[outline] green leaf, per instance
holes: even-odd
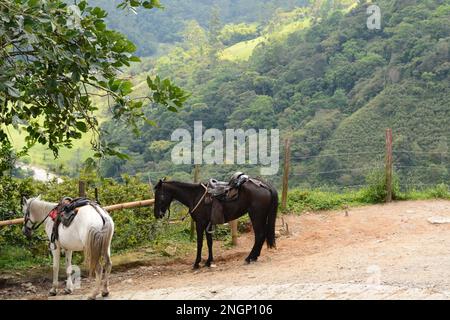
[[[177,114],[178,110],[177,108],[173,106],[169,106],[168,109],[168,110],[172,112],[176,112]]]
[[[156,127],[157,127],[157,123],[155,121],[145,118],[144,121],[151,126]]]
[[[85,133],[88,131],[87,127],[85,123],[80,121],[81,122],[76,122],[76,124],[75,125],[78,130]]]
[[[132,87],[133,87],[132,83],[129,81],[123,81],[119,87],[120,90],[123,96],[128,95],[133,91]]]
[[[8,86],[8,94],[12,97],[16,98],[20,98],[21,95],[19,90],[16,88],[12,86]]]
[[[83,0],[84,1],[80,1],[78,5],[78,6],[82,12],[83,11],[84,11],[87,5],[88,5],[87,1]]]
[[[30,7],[34,7],[39,5],[40,1],[41,0],[29,0],[28,2],[28,6]]]
[[[140,1],[138,0],[130,0],[130,6],[135,7],[137,7],[141,5]]]
[[[136,56],[133,56],[129,58],[129,61],[134,62],[141,62],[141,59],[140,58]]]

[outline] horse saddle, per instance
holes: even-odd
[[[64,226],[67,227],[72,223],[78,211],[78,208],[88,205],[89,205],[93,202],[92,201],[86,198],[77,198],[73,199],[69,198],[64,198],[60,203],[58,206],[59,215]]]
[[[222,203],[236,200],[238,196],[240,186],[246,182],[250,178],[242,172],[236,172],[231,178],[229,182],[219,181],[215,179],[210,179],[207,185],[207,196],[205,200],[206,203],[212,203],[211,212],[211,225],[226,223],[225,222]]]
[[[65,227],[69,227],[75,218],[77,214],[79,208],[84,206],[93,204],[93,202],[86,198],[77,198],[73,199],[69,197],[64,197],[58,204],[50,213],[49,216],[53,219],[54,223],[51,238],[51,246],[54,246],[54,242],[59,239],[58,229],[61,222]]]
[[[236,172],[231,178],[229,182],[219,181],[215,179],[210,179],[207,186],[207,193],[216,198],[222,201],[231,201],[237,199],[238,191],[241,185],[246,182],[250,178],[242,172]]]

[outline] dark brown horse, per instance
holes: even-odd
[[[232,201],[223,203],[223,210],[225,217],[225,222],[229,222],[249,213],[255,235],[255,240],[254,245],[249,255],[245,260],[248,263],[257,260],[265,240],[269,248],[275,247],[275,225],[278,206],[278,195],[276,189],[266,183],[266,187],[259,186],[251,181],[248,181],[241,185],[237,199]],[[166,181],[160,180],[155,187],[155,195],[154,214],[156,218],[163,218],[172,201],[176,200],[189,208],[192,218],[196,222],[197,240],[197,256],[194,265],[194,269],[198,268],[201,261],[201,256],[203,241],[203,234],[206,234],[208,249],[208,259],[205,265],[209,267],[213,263],[212,243],[212,234],[206,231],[211,219],[211,205],[204,202],[205,188],[202,184],[196,184],[172,181]]]

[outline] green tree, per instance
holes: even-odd
[[[149,120],[145,117],[144,110],[149,103],[161,104],[174,111],[181,107],[186,98],[186,94],[168,80],[162,80],[158,77],[147,79],[149,89],[148,94],[138,99],[129,98],[134,89],[131,80],[119,78],[119,70],[140,59],[133,55],[136,46],[120,33],[107,29],[105,22],[106,12],[99,7],[93,7],[85,0],[70,4],[61,0],[5,0],[0,2],[0,141],[1,145],[10,143],[10,138],[7,133],[9,126],[22,127],[26,130],[26,149],[37,143],[47,145],[56,156],[61,146],[70,147],[73,139],[77,139],[89,130],[94,133],[93,147],[98,157],[106,153],[117,154],[113,149],[100,143],[97,120],[93,113],[96,109],[91,100],[93,96],[104,96],[110,101],[114,119],[122,118],[136,128],[136,121],[140,119]],[[158,0],[145,1],[131,0],[122,0],[118,8],[134,10],[138,7],[149,9],[161,6]]]
[[[217,5],[212,9],[208,29],[208,33],[209,43],[211,50],[210,52],[211,60],[215,61],[217,58],[217,56],[220,51],[222,47],[222,44],[219,39],[220,35],[220,32],[222,28],[220,17],[220,9]]]

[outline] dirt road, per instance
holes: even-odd
[[[427,219],[437,216],[450,217],[450,201],[413,201],[349,209],[347,217],[344,211],[339,211],[305,214],[301,216],[287,216],[283,219],[288,223],[290,234],[286,236],[279,220],[278,226],[282,233],[277,240],[277,250],[264,249],[258,262],[250,265],[244,265],[243,260],[253,244],[252,233],[240,236],[238,247],[230,250],[223,249],[220,244],[216,245],[216,267],[192,271],[190,265],[194,259],[193,255],[180,262],[167,265],[150,265],[112,274],[111,295],[108,299],[373,299],[450,299],[450,224],[430,224]],[[81,289],[71,296],[59,296],[55,299],[84,299],[90,286],[84,279]],[[25,296],[34,299],[47,297],[42,293]]]

